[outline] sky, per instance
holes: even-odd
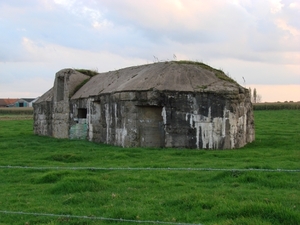
[[[83,68],[105,72],[126,67],[152,63],[157,61],[188,60],[203,62],[217,69],[221,69],[229,76],[246,88],[256,88],[262,102],[289,101],[300,101],[300,0],[137,0],[0,0],[0,98],[32,98],[40,96],[53,86],[55,73],[64,68]]]

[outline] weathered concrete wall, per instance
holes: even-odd
[[[33,105],[34,109],[34,133],[39,135],[48,136],[52,136],[52,101],[44,101],[46,102],[36,103]]]
[[[90,78],[83,74],[79,73],[72,69],[65,69],[56,73],[56,76],[53,89],[53,109],[52,132],[52,136],[58,138],[69,138],[70,120],[70,98],[74,93],[77,86],[81,84],[85,80]]]
[[[71,126],[69,135],[70,139],[86,139],[87,137],[88,126],[87,123],[86,119],[78,119],[77,121],[76,119],[76,124],[75,124],[72,126]]]
[[[124,146],[135,146],[134,144],[130,145],[131,140],[130,135],[127,131],[127,128],[133,127],[135,125],[129,126],[125,123],[129,123],[136,114],[132,113],[125,108],[124,102],[115,102],[114,96],[106,95],[99,97],[86,99],[72,100],[73,109],[70,130],[71,131],[78,125],[78,121],[80,120],[78,112],[79,109],[86,109],[87,113],[85,121],[87,126],[87,130],[81,136],[85,135],[90,141],[101,142],[115,145]]]
[[[75,92],[77,87],[84,81],[89,79],[90,77],[76,71],[72,69],[65,69],[56,73],[56,75],[53,88],[51,89],[42,96],[34,104],[34,133],[39,135],[43,135],[52,136],[58,138],[70,138],[70,122],[72,105],[70,105],[70,99]],[[74,138],[82,138],[75,134]],[[79,125],[78,125],[77,129],[81,129]]]
[[[53,88],[52,88],[48,91],[42,96],[33,104],[34,112],[34,133],[39,135],[48,136],[52,136],[52,122],[53,102]]]
[[[216,149],[229,149],[243,147],[246,143],[254,141],[254,126],[252,110],[252,106],[245,89],[243,93],[233,93],[229,96],[212,93],[183,94],[177,93],[168,96],[167,100],[163,109],[163,114],[166,134],[166,147],[182,147],[187,146],[191,148]]]
[[[249,96],[248,90],[241,90],[241,93],[233,93],[229,95],[225,93],[221,96],[214,93],[200,93],[160,92],[155,91],[135,92],[123,92],[119,93],[102,95],[87,99],[72,100],[73,110],[71,113],[73,115],[70,132],[78,125],[78,120],[77,111],[84,108],[87,110],[86,121],[87,130],[81,130],[85,133],[78,136],[85,136],[91,141],[101,142],[126,147],[144,146],[163,147],[189,148],[208,149],[229,149],[243,147],[246,143],[254,141],[254,129],[252,108]]]

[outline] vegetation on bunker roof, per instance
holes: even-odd
[[[179,64],[183,64],[199,66],[202,68],[212,72],[220,79],[226,81],[237,84],[237,82],[227,75],[220,69],[216,69],[208,65],[201,62],[185,60],[180,60],[182,61],[172,61]]]

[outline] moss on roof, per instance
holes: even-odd
[[[180,61],[172,61],[179,64],[184,64],[200,66],[202,68],[212,72],[216,75],[219,79],[234,83],[236,83],[237,82],[228,76],[221,70],[216,69],[208,65],[201,62],[191,61],[186,60],[182,60]]]
[[[95,70],[81,69],[73,69],[76,71],[91,77],[97,75],[98,73],[99,72]]]

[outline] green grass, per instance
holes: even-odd
[[[300,102],[278,102],[274,103],[254,103],[253,105],[253,109],[256,110],[274,110],[291,109],[293,110],[298,109],[299,111],[300,107]]]
[[[197,171],[163,170],[69,170],[49,169],[45,170],[27,169],[14,169],[0,168],[0,210],[45,213],[60,215],[76,215],[127,219],[131,220],[197,223],[208,225],[222,224],[231,225],[246,224],[269,225],[300,224],[300,173],[245,171]],[[32,120],[22,120],[0,121],[0,165],[42,167],[74,167],[135,168],[215,168],[240,169],[251,168],[274,169],[300,169],[300,110],[278,110],[274,111],[255,111],[256,131],[256,141],[239,150],[212,151],[179,149],[123,148],[83,141],[57,139],[32,135]],[[133,224],[126,222],[92,220],[77,218],[6,214],[0,213],[0,224],[106,224]]]
[[[17,120],[32,119],[33,117],[33,108],[31,107],[9,107],[5,108],[0,107],[0,120]]]

